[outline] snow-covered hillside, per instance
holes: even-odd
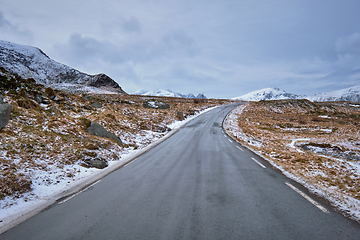
[[[54,87],[61,87],[62,84],[66,84],[75,88],[80,88],[84,86],[100,88],[99,87],[114,91],[121,93],[125,93],[117,83],[105,74],[91,75],[86,74],[51,59],[41,50],[35,47],[17,44],[0,40],[0,67],[2,67],[9,72],[15,73],[24,78],[33,78],[38,83],[46,85],[54,85]]]
[[[270,100],[289,99],[297,99],[304,98],[304,96],[294,94],[285,92],[285,91],[278,88],[266,88],[258,90],[257,90],[241,96],[233,98],[235,100],[255,101],[266,100]]]
[[[206,99],[206,96],[203,94],[199,93],[196,97],[191,93],[186,95],[184,94],[174,92],[168,89],[169,90],[160,89],[156,89],[158,90],[148,91],[143,91],[145,90],[138,91],[133,94],[137,95],[154,96],[177,97],[182,98],[195,98]]]
[[[331,92],[325,93],[315,94],[317,95],[313,96],[305,97],[311,101],[319,102],[330,101],[343,101],[360,102],[360,85],[356,86]]]
[[[299,95],[286,92],[278,88],[266,88],[251,92],[246,94],[232,99],[236,100],[253,101],[269,100],[292,99],[307,99],[314,102],[337,101],[343,101],[360,102],[360,85],[353,87],[335,91],[326,93],[320,93],[313,96]]]

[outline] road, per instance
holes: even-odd
[[[284,176],[259,157],[228,138],[222,131],[221,124],[224,115],[235,106],[230,105],[217,108],[196,118],[171,137],[126,166],[112,173],[79,194],[59,201],[32,218],[0,235],[0,239],[137,239],[288,239],[360,239],[360,225],[344,217],[336,212],[321,199],[309,193],[299,185]],[[321,206],[313,205],[312,200],[317,201]]]

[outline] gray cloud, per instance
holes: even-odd
[[[360,32],[357,32],[347,37],[341,38],[337,40],[336,45],[336,51],[340,54],[355,54],[360,55]]]
[[[10,29],[14,28],[10,22],[6,19],[5,18],[3,13],[0,9],[0,28],[3,29]]]
[[[134,17],[130,17],[132,18],[126,19],[121,23],[123,30],[125,30],[127,32],[141,32],[141,25],[140,21],[136,18]]]
[[[342,1],[333,1],[293,0],[255,1],[241,0],[237,1],[229,0],[196,1],[184,0],[167,1],[163,0],[152,1],[134,0],[73,1],[65,0],[58,2],[38,0],[31,1],[19,0],[6,1],[0,0],[3,12],[0,12],[0,34],[3,39],[26,44],[25,38],[16,32],[22,29],[31,29],[34,33],[34,45],[42,49],[57,60],[83,71],[91,73],[104,72],[110,74],[127,92],[134,92],[141,89],[166,88],[176,87],[173,91],[196,92],[206,88],[205,94],[211,97],[235,97],[263,87],[278,87],[300,94],[312,94],[323,90],[332,90],[358,83],[360,55],[359,51],[360,27],[359,1],[346,0]]]
[[[22,38],[22,39],[27,41],[28,43],[32,38],[33,34],[27,29],[23,29],[12,23],[7,19],[5,18],[4,14],[0,9],[0,26],[1,36],[5,37],[10,40],[15,39]]]

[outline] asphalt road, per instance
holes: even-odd
[[[360,239],[360,225],[335,212],[322,200],[310,194],[303,188],[285,177],[260,158],[229,139],[222,131],[221,124],[224,115],[235,106],[225,106],[213,110],[200,116],[188,124],[167,140],[129,164],[107,176],[86,190],[70,198],[63,199],[30,219],[0,235],[0,240],[11,239],[161,239],[326,239]],[[322,206],[315,206],[310,200],[316,200]]]

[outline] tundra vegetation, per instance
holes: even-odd
[[[320,190],[322,194],[331,199],[335,205],[339,203],[348,205],[344,208],[357,212],[359,218],[360,216],[360,104],[348,102],[311,102],[307,100],[276,100],[268,101],[253,102],[239,107],[226,119],[226,130],[232,137],[236,138],[243,144],[260,153],[280,168],[290,173],[306,185]]]
[[[13,107],[8,125],[0,129],[0,199],[9,198],[31,197],[31,192],[35,185],[53,185],[65,181],[69,183],[77,179],[77,176],[90,167],[106,167],[108,162],[119,160],[124,153],[144,147],[153,141],[153,137],[158,138],[171,130],[166,126],[177,120],[180,120],[179,113],[185,118],[207,108],[225,103],[228,101],[210,99],[200,101],[192,99],[161,97],[150,97],[122,94],[81,94],[74,94],[52,89],[36,83],[33,79],[25,79],[0,69],[0,93],[4,98],[4,102],[11,104]],[[86,131],[93,123],[97,123],[120,140],[91,135]],[[149,106],[143,107],[144,103],[156,102],[167,108],[153,108]]]

